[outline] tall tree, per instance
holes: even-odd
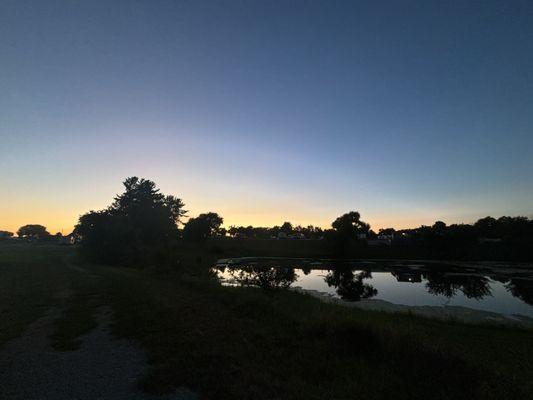
[[[332,224],[332,228],[342,237],[349,238],[356,238],[357,233],[366,233],[370,230],[370,225],[362,221],[361,221],[359,212],[355,211],[351,211],[351,212],[344,214],[336,219]]]
[[[74,233],[81,238],[80,244],[83,251],[90,256],[108,262],[118,262],[136,259],[146,258],[154,249],[163,247],[176,240],[178,224],[186,213],[183,202],[178,197],[162,195],[153,181],[131,177],[124,181],[125,192],[116,196],[113,202],[107,209],[99,211],[91,211],[81,216]]]

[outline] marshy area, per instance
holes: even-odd
[[[118,347],[128,343],[143,354],[144,364],[131,383],[132,398],[151,398],[164,394],[165,398],[274,399],[406,398],[471,399],[532,398],[533,350],[530,328],[492,323],[465,323],[458,320],[443,320],[421,317],[412,313],[392,313],[348,307],[278,286],[264,290],[251,286],[221,285],[212,270],[225,255],[201,245],[190,245],[181,249],[180,266],[170,270],[118,267],[91,263],[79,257],[74,247],[26,244],[0,245],[0,272],[2,327],[0,334],[0,354],[44,317],[53,319],[41,336],[48,341],[52,351],[67,354],[83,349],[92,332],[101,329],[102,310],[107,310],[109,332]],[[0,391],[13,394],[33,370],[17,371],[17,380],[8,380],[4,373]],[[104,398],[109,394],[109,381],[103,376],[100,383],[97,379],[90,394]],[[80,379],[74,365],[71,374],[62,378],[72,383]],[[94,363],[105,362],[105,358],[95,357]],[[29,346],[21,352],[33,351]]]

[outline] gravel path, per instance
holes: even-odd
[[[58,352],[51,348],[48,337],[53,331],[53,322],[61,313],[56,309],[50,310],[48,314],[31,324],[22,336],[6,344],[0,352],[0,400],[95,400],[100,399],[127,400],[186,400],[199,398],[193,393],[184,389],[169,395],[159,396],[143,393],[137,386],[137,380],[145,373],[146,363],[146,356],[139,348],[129,341],[115,338],[109,332],[110,311],[102,308],[99,318],[99,327],[82,337],[83,343],[79,350],[67,352]]]

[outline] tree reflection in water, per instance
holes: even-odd
[[[237,284],[243,286],[255,286],[267,289],[287,288],[299,277],[295,272],[294,268],[284,267],[247,266],[227,267],[227,272],[230,276],[228,282],[232,284]]]
[[[334,289],[337,295],[341,298],[348,301],[357,301],[374,297],[378,294],[378,290],[370,283],[373,277],[371,269],[347,264],[321,264],[318,269],[306,263],[297,264],[293,262],[285,263],[268,261],[264,263],[237,264],[229,266],[225,264],[214,268],[218,276],[226,285],[253,286],[269,289],[287,288],[301,277],[311,274],[316,270],[324,271],[328,267],[327,273],[323,279],[326,285]],[[388,273],[395,277],[400,286],[407,283],[424,285],[427,292],[432,295],[450,298],[458,295],[462,295],[469,299],[481,300],[488,296],[493,296],[491,285],[497,282],[502,283],[509,293],[528,304],[533,305],[533,278],[529,276],[510,276],[503,273],[496,273],[486,276],[470,272],[462,273],[454,270],[421,268],[410,268],[404,266],[395,269],[381,268],[377,272],[381,274]],[[310,280],[302,280],[301,284],[305,289],[308,281],[312,282],[323,275],[317,271]],[[391,288],[384,286],[381,291],[386,295]],[[495,297],[502,295],[496,291]]]
[[[329,271],[325,278],[325,282],[331,287],[335,287],[337,293],[342,299],[350,301],[358,301],[362,299],[370,298],[377,295],[378,291],[371,285],[363,282],[364,279],[372,279],[371,271],[363,271],[355,273],[351,270],[347,269],[337,269],[332,271]]]
[[[513,278],[505,285],[507,290],[514,296],[519,298],[523,301],[528,304],[533,305],[533,280],[529,279]]]
[[[470,275],[448,274],[440,272],[428,272],[425,277],[427,280],[426,287],[429,294],[444,296],[448,298],[454,297],[458,291],[462,292],[467,298],[472,298],[478,300],[491,295],[490,281],[487,277],[476,275]]]

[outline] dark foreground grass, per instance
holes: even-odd
[[[7,275],[11,281],[22,285],[13,295],[29,290],[41,293],[34,302],[46,305],[54,296],[37,284],[28,285],[25,280],[33,281],[34,269],[46,264],[50,276],[38,275],[48,285],[61,290],[66,280],[72,291],[62,316],[57,322],[53,339],[56,347],[65,350],[76,347],[78,337],[93,326],[95,308],[102,304],[110,306],[114,312],[113,330],[116,335],[133,339],[145,349],[151,366],[141,383],[146,391],[164,392],[183,385],[195,390],[208,399],[532,399],[533,344],[532,331],[490,326],[477,326],[429,320],[411,316],[368,312],[321,302],[311,297],[291,292],[221,287],[202,276],[157,270],[142,271],[85,264],[69,269],[71,251],[50,249],[49,258],[35,250],[32,260],[31,249],[27,255],[1,253],[0,267],[7,260],[27,266]],[[185,257],[180,268],[203,271],[212,256],[192,253]]]
[[[103,283],[95,278],[85,277],[85,279],[75,281],[75,287],[73,293],[68,299],[59,318],[54,321],[54,331],[50,337],[52,347],[57,350],[62,351],[70,351],[78,349],[82,345],[81,337],[85,334],[89,332],[97,326],[96,315],[98,308],[102,303],[101,291]]]
[[[378,399],[473,399],[530,398],[533,345],[531,332],[505,328],[473,326],[445,323],[407,316],[365,312],[321,302],[313,298],[288,291],[265,292],[261,290],[223,287],[196,280],[148,278],[134,271],[121,271],[113,279],[110,301],[116,312],[115,334],[139,341],[150,355],[151,370],[143,383],[146,390],[157,392],[169,390],[176,386],[185,385],[212,399],[342,399],[355,398]]]
[[[96,326],[95,315],[97,308],[101,303],[103,284],[99,277],[86,272],[73,263],[75,256],[71,249],[59,246],[19,244],[13,245],[1,244],[0,249],[0,347],[9,340],[18,337],[29,324],[50,312],[59,315],[54,322],[54,330],[50,337],[52,347],[58,350],[75,350],[81,345],[80,336],[90,331]]]
[[[0,244],[0,348],[9,340],[20,335],[29,324],[46,313],[51,307],[58,306],[62,301],[62,297],[67,295],[71,284],[72,274],[65,267],[64,261],[65,255],[65,249],[59,247],[10,245]]]

